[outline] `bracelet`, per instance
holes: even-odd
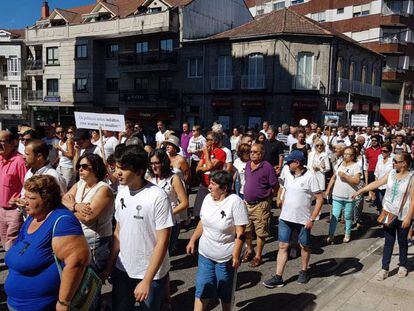
[[[69,302],[58,300],[58,303],[63,306],[68,307],[70,307],[71,303]]]

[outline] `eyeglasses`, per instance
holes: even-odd
[[[393,162],[395,164],[399,164],[405,162],[403,161],[399,161],[394,159]]]
[[[162,163],[158,161],[156,162],[150,162],[149,165],[152,166],[159,165]]]
[[[88,164],[80,164],[76,165],[76,170],[78,170],[78,171],[82,168],[83,170],[87,170],[91,168]]]
[[[56,131],[57,136],[58,135],[64,133],[64,131]]]

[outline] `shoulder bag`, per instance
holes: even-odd
[[[70,306],[70,311],[89,311],[93,303],[98,297],[100,294],[102,285],[102,281],[92,268],[88,266],[84,273],[82,280],[74,296],[71,301]],[[62,274],[62,265],[61,261],[57,257],[54,252],[54,258],[59,272],[60,278]],[[64,217],[70,217],[67,215],[61,215],[55,222],[53,228],[52,235],[52,239],[55,232],[56,224]]]
[[[403,209],[408,197],[412,178],[413,178],[413,175],[411,175],[407,185],[406,191],[405,192],[397,215],[387,211],[383,208],[380,214],[377,219],[377,222],[385,226],[389,226],[396,220]]]

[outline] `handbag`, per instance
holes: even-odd
[[[413,175],[411,175],[405,192],[403,197],[402,202],[397,215],[394,214],[383,209],[377,219],[377,222],[385,226],[390,226],[398,217],[398,216],[401,212],[405,204],[408,197],[409,190],[411,182]]]
[[[82,280],[74,296],[71,301],[70,306],[70,310],[75,311],[88,311],[91,307],[94,301],[99,297],[101,290],[102,285],[102,281],[92,268],[88,266],[84,273]],[[61,261],[57,257],[54,252],[54,259],[58,269],[61,278],[62,272],[62,265]],[[55,232],[56,224],[64,217],[70,217],[67,215],[61,215],[55,222],[52,233],[52,239]]]

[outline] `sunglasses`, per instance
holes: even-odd
[[[82,168],[83,170],[87,170],[91,168],[88,164],[77,164],[76,166],[76,170],[78,170],[78,171]]]
[[[64,133],[64,131],[56,131],[56,135],[57,133],[58,135]]]
[[[386,150],[381,150],[382,153],[388,153],[390,151]]]
[[[68,131],[67,134],[73,134],[73,131]]]
[[[403,161],[398,161],[394,159],[393,162],[395,164],[399,164],[405,162]]]
[[[321,144],[319,144],[314,146],[318,147],[323,147],[323,145]]]

